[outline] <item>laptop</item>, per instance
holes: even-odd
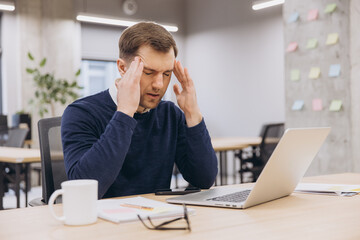
[[[196,193],[194,193],[166,199],[169,203],[210,206],[218,207],[237,208],[243,209],[280,198],[290,195],[303,177],[310,164],[315,157],[330,131],[329,127],[321,128],[301,128],[287,129],[277,145],[268,161],[255,184],[252,188],[229,186],[216,188]]]

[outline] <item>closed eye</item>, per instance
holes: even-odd
[[[168,77],[169,76],[171,75],[172,71],[165,71],[163,74]]]

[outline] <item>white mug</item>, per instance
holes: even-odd
[[[58,220],[63,222],[67,225],[84,225],[93,223],[97,221],[97,210],[98,188],[98,184],[97,180],[87,180],[72,180],[66,181],[61,183],[61,189],[56,190],[51,196],[49,200],[49,206],[51,214]],[[56,199],[59,195],[62,195],[63,211],[63,216],[58,216],[55,214],[53,206]]]

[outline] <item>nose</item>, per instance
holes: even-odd
[[[156,74],[153,80],[152,85],[153,89],[159,90],[163,88],[164,84],[164,79],[163,74],[159,73],[161,74]]]

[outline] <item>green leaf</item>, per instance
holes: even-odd
[[[30,52],[28,52],[28,57],[32,62],[34,59],[34,58]]]
[[[81,71],[81,69],[78,69],[78,70],[75,75],[76,77],[80,75]]]
[[[27,73],[31,74],[35,72],[35,70],[30,68],[26,68]]]
[[[46,63],[46,58],[43,58],[39,65],[41,66],[39,67],[43,67]]]

